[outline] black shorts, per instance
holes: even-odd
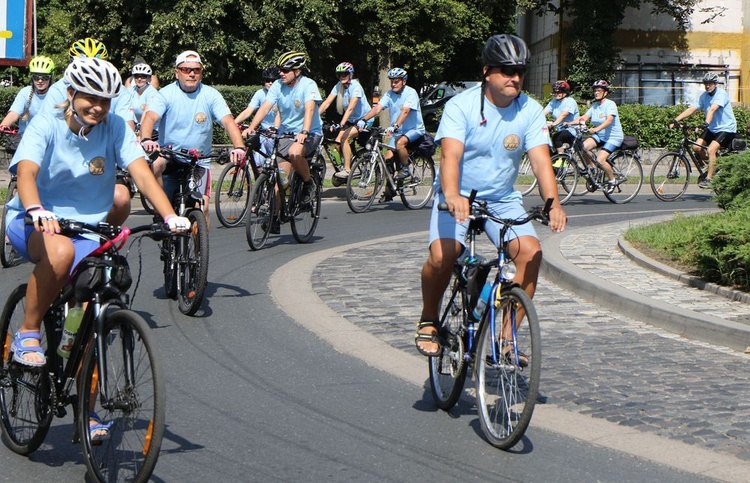
[[[732,140],[736,137],[736,133],[726,132],[720,132],[714,133],[707,129],[701,134],[700,138],[704,140],[706,146],[710,145],[712,141],[716,141],[720,144],[722,148],[731,148]]]
[[[322,137],[321,135],[308,134],[303,145],[304,149],[302,154],[309,159],[314,154],[317,149]],[[279,140],[278,149],[278,153],[284,160],[288,160],[289,150],[292,145],[297,141],[293,138],[284,138]]]
[[[562,130],[555,133],[552,138],[554,147],[557,148],[561,147],[563,144],[567,144],[572,147],[574,140],[574,136],[570,131],[566,130]]]

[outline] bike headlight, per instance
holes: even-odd
[[[509,260],[502,266],[501,271],[501,275],[504,279],[508,280],[512,280],[516,276],[517,272],[516,266],[514,262]]]

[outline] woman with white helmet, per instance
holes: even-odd
[[[132,84],[131,88],[133,92],[131,100],[131,107],[136,123],[136,127],[140,125],[143,113],[147,110],[152,98],[156,96],[158,92],[153,86],[151,82],[153,74],[151,67],[145,63],[136,63],[133,67],[131,72]]]
[[[74,59],[65,71],[64,77],[68,85],[66,102],[56,110],[39,113],[28,127],[10,166],[10,171],[18,176],[18,193],[8,204],[6,231],[15,250],[35,265],[28,284],[24,322],[13,340],[14,360],[25,365],[39,367],[45,364],[45,354],[39,346],[41,320],[47,308],[64,285],[73,267],[100,243],[81,236],[67,237],[59,235],[58,217],[94,224],[104,220],[112,204],[117,167],[127,168],[141,191],[146,195],[173,230],[189,227],[188,219],[176,216],[169,201],[153,176],[134,134],[123,118],[109,113],[111,101],[122,87],[120,75],[112,64],[102,59],[82,57]],[[106,438],[106,431],[98,430],[96,437]],[[24,225],[25,216],[33,220],[33,225]]]

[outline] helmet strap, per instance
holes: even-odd
[[[74,92],[71,98],[70,104],[68,108],[69,111],[72,115],[74,123],[75,122],[81,126],[77,135],[84,140],[88,141],[88,139],[85,135],[86,129],[94,126],[86,122],[80,117],[74,107],[74,99],[78,91],[74,91]]]

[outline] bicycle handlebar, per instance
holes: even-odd
[[[167,147],[161,147],[158,151],[159,155],[173,159],[178,158],[185,159],[191,164],[195,164],[201,160],[208,159],[212,159],[216,158],[222,165],[229,161],[229,152],[225,149],[220,150],[206,154],[201,154],[196,148],[188,149],[183,148],[179,150],[174,150],[169,146]],[[222,163],[218,160],[223,160],[226,156],[226,160]]]
[[[543,206],[536,206],[527,211],[526,216],[516,219],[505,219],[496,217],[488,210],[486,201],[482,200],[475,200],[476,194],[476,190],[472,190],[469,198],[469,202],[471,207],[471,213],[468,219],[487,219],[503,225],[514,226],[522,225],[534,220],[539,222],[544,225],[549,225],[549,213],[552,207],[553,199],[549,197]],[[438,205],[438,210],[443,211],[448,211],[448,205],[444,202]]]

